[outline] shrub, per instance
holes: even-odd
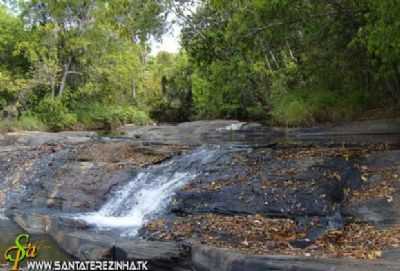
[[[47,129],[46,125],[40,120],[40,118],[35,115],[31,113],[26,113],[20,117],[16,123],[16,127],[19,129],[29,131],[43,131]]]
[[[35,115],[29,112],[24,114],[18,119],[5,119],[0,121],[0,132],[8,132],[21,131],[19,130],[26,131],[43,131],[47,129],[46,125]]]
[[[330,122],[335,122],[341,120],[348,120],[353,119],[360,115],[368,104],[368,99],[363,92],[354,90],[352,91],[335,92],[325,89],[315,90],[313,89],[308,91],[304,90],[295,90],[284,96],[276,97],[271,101],[272,108],[271,113],[273,121],[277,124],[282,125],[295,126],[310,125],[315,123]]]
[[[4,98],[0,97],[0,110],[2,110],[5,106],[6,108],[7,102]]]
[[[273,108],[271,113],[273,120],[279,124],[283,124],[287,126],[298,126],[304,124],[312,124],[313,120],[312,110],[307,102],[299,97],[293,96],[287,96],[277,101],[273,104]]]
[[[131,123],[139,125],[143,125],[150,124],[152,121],[146,112],[142,111],[143,110],[138,110],[131,107],[130,109],[130,111],[131,109],[130,116],[127,120],[128,123]]]
[[[151,108],[149,113],[151,118],[157,121],[162,122],[181,122],[188,121],[190,118],[191,111],[191,107],[187,105],[183,106],[182,104],[177,105],[179,106],[174,106],[174,104],[170,102],[165,101],[161,101],[157,104],[153,104]]]
[[[131,123],[139,125],[144,125],[150,123],[151,121],[146,112],[142,111],[130,106],[111,105],[95,104],[79,108],[77,111],[78,120],[88,129],[103,129],[112,130],[122,124]]]
[[[14,122],[7,120],[1,120],[0,123],[0,133],[4,133],[8,132],[15,131],[14,126]]]
[[[76,115],[69,112],[60,99],[48,97],[45,97],[39,104],[36,108],[36,111],[41,120],[44,122],[49,129],[54,131],[58,131],[71,128],[77,123],[77,119]]]

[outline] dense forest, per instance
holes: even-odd
[[[375,116],[381,114],[392,116],[396,113],[400,100],[400,2],[396,0],[230,0],[204,0],[200,1],[180,0],[31,0],[27,1],[0,1],[0,130],[30,130],[113,129],[123,123],[179,122],[188,120],[221,118],[259,121],[275,125],[297,126]],[[181,50],[176,54],[161,52],[155,56],[150,54],[150,39],[160,39],[172,24],[166,18],[174,13],[174,23],[182,25]]]

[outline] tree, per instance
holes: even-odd
[[[129,42],[133,48],[138,44],[145,45],[150,34],[159,34],[163,27],[162,14],[166,11],[164,2],[151,0],[143,1],[96,1],[92,0],[76,1],[57,1],[37,0],[24,2],[21,7],[25,25],[29,27],[32,35],[37,37],[37,43],[31,44],[25,44],[25,50],[29,52],[32,60],[37,66],[36,73],[43,73],[48,74],[42,81],[44,85],[50,85],[54,94],[62,95],[67,87],[75,88],[86,83],[87,79],[93,77],[86,72],[96,70],[97,59],[104,58],[105,54],[115,54],[115,48],[124,49],[122,55],[128,52],[137,54],[138,50],[129,48]],[[54,86],[58,86],[55,92]]]
[[[178,54],[173,54],[165,52],[161,52],[155,57],[150,59],[147,66],[145,79],[144,83],[146,104],[150,107],[150,115],[155,119],[160,121],[175,122],[186,121],[190,119],[193,113],[192,104],[192,69],[185,52],[181,52]]]
[[[0,111],[10,104],[15,105],[24,88],[26,87],[25,73],[29,70],[29,63],[26,58],[18,54],[16,50],[17,44],[26,38],[26,34],[23,27],[22,21],[8,12],[4,6],[0,5]]]
[[[371,66],[372,58],[364,44],[359,42],[359,35],[368,23],[367,17],[371,8],[367,1],[346,0],[342,1],[331,0],[327,1],[265,1],[261,0],[242,1],[238,0],[228,1],[204,1],[183,31],[183,45],[195,65],[197,85],[194,90],[196,105],[203,116],[215,117],[275,119],[282,112],[281,107],[291,111],[291,104],[295,116],[301,116],[294,123],[310,123],[318,120],[323,121],[354,113],[369,105],[367,101],[372,101],[378,82],[372,82],[371,75],[377,73]],[[331,114],[334,110],[337,114]]]
[[[369,12],[365,14],[367,24],[365,28],[360,31],[359,35],[360,39],[367,47],[369,52],[373,59],[372,64],[377,71],[374,76],[385,88],[389,93],[391,97],[400,102],[400,34],[399,36],[400,26],[398,16],[400,9],[399,2],[394,0],[380,1],[373,1],[368,1],[369,7]]]
[[[119,0],[115,1],[93,0],[52,1],[48,0],[33,0],[29,1],[9,1],[12,6],[18,6],[13,14],[2,7],[0,11],[0,58],[2,62],[0,69],[0,78],[1,106],[14,102],[20,106],[21,110],[31,115],[37,114],[44,122],[49,122],[48,114],[44,111],[52,105],[53,110],[49,114],[59,114],[52,119],[66,119],[66,125],[60,123],[57,129],[68,127],[78,115],[77,121],[90,122],[100,120],[123,122],[138,115],[142,122],[147,121],[145,115],[136,113],[134,106],[145,108],[144,102],[139,100],[143,95],[144,70],[148,55],[148,41],[151,36],[159,37],[164,30],[167,11],[170,1],[146,0]]]

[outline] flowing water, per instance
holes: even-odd
[[[161,215],[177,190],[195,178],[205,167],[205,165],[211,165],[217,162],[220,157],[232,151],[232,148],[226,149],[221,149],[221,147],[216,146],[212,147],[202,147],[190,153],[176,157],[162,164],[153,166],[142,170],[133,179],[113,193],[108,202],[97,212],[82,215],[77,218],[101,229],[124,228],[129,229],[129,235],[135,235],[140,228],[149,220]]]

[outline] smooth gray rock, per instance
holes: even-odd
[[[4,137],[3,141],[7,141],[9,145],[10,144],[21,145],[36,146],[44,144],[75,144],[82,143],[90,141],[92,137],[96,136],[96,132],[62,132],[58,133],[42,132],[32,132],[24,131],[26,132],[21,132],[7,133]]]
[[[81,231],[69,232],[52,230],[51,234],[57,242],[68,254],[73,255],[81,260],[98,260],[102,259],[113,260],[144,260],[148,261],[149,270],[159,271],[170,270],[187,270],[189,267],[189,254],[187,250],[174,242],[162,242],[139,240],[130,240],[114,236],[110,236],[93,232]]]
[[[196,271],[245,271],[249,270],[254,271],[390,271],[399,270],[400,264],[396,261],[360,261],[344,259],[319,259],[303,257],[279,256],[252,256],[235,253],[228,250],[207,247],[205,246],[194,246],[192,249],[192,259],[193,265]]]
[[[129,126],[121,127],[120,131],[124,132],[125,136],[141,142],[149,142],[167,144],[178,144],[195,145],[206,144],[243,143],[245,142],[255,144],[270,144],[274,139],[282,137],[283,133],[271,128],[266,127],[256,123],[248,123],[231,120],[215,120],[211,121],[196,121],[183,123],[176,125],[163,125],[139,127],[135,126]]]
[[[83,259],[93,259],[115,257],[132,259],[141,258],[153,260],[159,270],[185,270],[188,266],[188,255],[186,249],[173,242],[153,242],[123,239],[100,232],[95,232],[83,222],[63,218],[59,213],[90,211],[98,209],[116,187],[122,185],[135,175],[138,167],[127,164],[124,157],[113,157],[111,161],[96,160],[91,157],[76,155],[81,145],[101,142],[107,145],[116,143],[135,144],[153,149],[170,144],[231,144],[241,148],[241,152],[248,152],[251,161],[261,161],[260,176],[251,176],[252,172],[244,165],[225,154],[210,165],[192,165],[205,171],[204,178],[193,181],[203,181],[205,185],[213,181],[227,180],[249,174],[248,184],[237,183],[223,187],[217,191],[178,192],[176,213],[191,213],[208,212],[230,214],[262,213],[269,215],[289,217],[316,215],[342,225],[342,214],[353,216],[359,220],[380,225],[398,223],[400,207],[396,197],[390,202],[364,202],[341,209],[344,188],[358,189],[360,185],[360,176],[350,163],[341,159],[325,159],[318,157],[297,160],[288,158],[277,162],[271,155],[271,148],[298,146],[320,145],[325,146],[346,144],[360,146],[373,143],[398,145],[400,140],[399,121],[365,122],[342,125],[337,127],[298,129],[277,129],[265,127],[260,124],[223,121],[202,121],[172,125],[121,128],[127,134],[118,138],[100,138],[93,132],[42,133],[38,132],[12,133],[0,136],[0,208],[5,208],[7,214],[28,232],[49,234],[70,254]],[[262,270],[366,271],[379,270],[399,270],[399,262],[395,258],[396,253],[388,254],[388,261],[367,262],[343,260],[324,260],[305,258],[247,256],[215,249],[193,247],[192,259],[197,271],[219,270],[223,271]],[[400,151],[380,151],[369,156],[365,163],[372,168],[400,167]],[[292,180],[306,185],[310,181],[318,181],[300,189],[270,187],[261,192],[261,177],[276,181]],[[327,168],[341,173],[341,183],[323,175]],[[116,149],[108,148],[106,153],[124,151],[124,147]],[[254,151],[266,146],[272,147],[259,154]],[[104,150],[98,150],[96,156],[103,156]],[[246,197],[245,202],[237,201],[238,197]],[[375,176],[373,181],[378,183],[382,178]],[[296,169],[289,174],[284,169]],[[273,173],[282,168],[283,174]]]
[[[370,120],[337,124],[333,126],[306,128],[296,128],[286,129],[287,137],[288,139],[301,145],[311,144],[324,145],[339,145],[343,144],[348,145],[357,145],[380,144],[400,145],[400,119],[384,119],[382,120]]]

